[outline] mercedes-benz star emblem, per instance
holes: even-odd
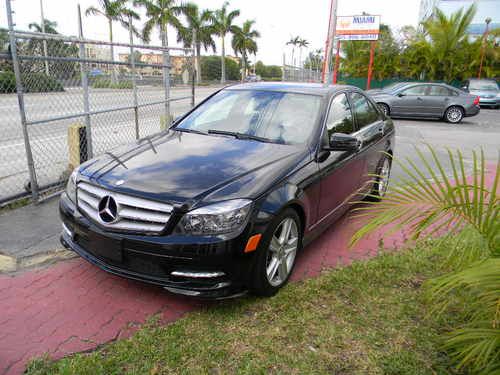
[[[118,206],[114,198],[108,195],[103,197],[100,201],[98,207],[98,213],[101,220],[106,223],[111,223],[117,220],[118,212]]]

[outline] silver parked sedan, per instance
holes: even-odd
[[[418,118],[435,118],[444,119],[451,123],[459,123],[464,117],[477,115],[480,110],[478,96],[472,95],[445,84],[437,83],[400,83],[381,90],[382,91],[368,92],[378,104],[384,113],[393,117]]]
[[[496,108],[500,106],[500,90],[496,81],[489,79],[470,79],[465,81],[464,86],[461,88],[465,91],[473,95],[479,96],[479,101],[481,106],[488,106]]]

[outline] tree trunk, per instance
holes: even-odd
[[[226,80],[225,61],[225,34],[223,34],[222,37],[222,44],[221,51],[222,55],[221,62],[221,84],[224,84]]]
[[[242,54],[242,80],[243,82],[246,76],[246,55],[245,50]]]
[[[113,63],[111,66],[111,82],[115,84],[117,83],[117,78],[116,67]],[[112,19],[108,17],[109,31],[109,35],[110,43],[113,43],[113,36]],[[110,45],[111,61],[114,62],[114,48],[113,44]]]
[[[197,41],[196,48],[196,81],[199,83],[201,80],[201,44],[198,42]]]

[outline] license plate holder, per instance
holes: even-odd
[[[120,240],[102,235],[98,233],[93,232],[89,232],[89,251],[97,256],[103,257],[112,261],[121,263],[123,258],[122,248],[122,244]]]

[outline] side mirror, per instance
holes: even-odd
[[[468,87],[466,86],[461,87],[462,90],[468,92]]]
[[[360,147],[360,143],[359,139],[353,136],[341,133],[334,133],[330,136],[329,143],[329,150],[334,151],[357,151]]]
[[[403,93],[402,93],[398,93],[397,96],[399,97],[403,97],[407,95]]]

